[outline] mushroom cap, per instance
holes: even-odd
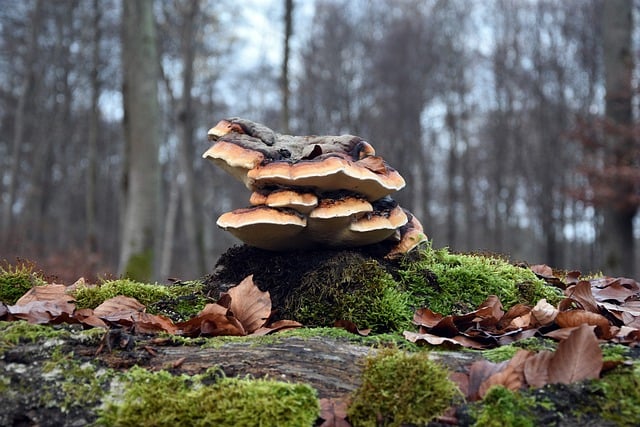
[[[275,208],[288,208],[293,209],[302,214],[307,214],[313,210],[318,204],[318,197],[313,193],[300,191],[293,189],[280,189],[269,192],[267,191],[254,191],[250,198],[250,204],[255,206],[264,205]]]
[[[416,248],[419,244],[428,240],[428,237],[424,233],[423,226],[417,218],[409,212],[405,210],[405,212],[409,218],[409,221],[398,229],[400,236],[400,240],[389,252],[385,257],[390,259],[395,258]]]
[[[383,241],[391,237],[395,234],[397,229],[407,223],[408,218],[403,209],[399,206],[395,206],[389,210],[376,210],[363,216],[350,224],[347,230],[342,233],[341,238],[347,246],[362,246]]]
[[[238,209],[221,215],[217,221],[217,225],[249,245],[263,249],[277,251],[302,248],[310,244],[310,242],[297,236],[306,228],[306,218],[293,210],[277,209],[266,206],[257,206],[250,208]]]
[[[316,188],[319,192],[345,190],[364,195],[370,201],[377,200],[405,187],[405,182],[398,172],[386,165],[384,174],[372,170],[365,164],[349,160],[343,156],[337,155],[329,155],[310,160],[304,160],[294,163],[279,161],[260,165],[248,171],[248,184],[253,190],[272,185],[307,187]]]
[[[255,168],[264,160],[264,156],[261,152],[244,148],[238,145],[223,141],[219,141],[208,149],[201,157],[209,160],[243,183],[248,186],[249,184],[247,177],[248,171]]]
[[[373,205],[361,197],[353,195],[345,195],[337,198],[322,198],[319,202],[317,207],[310,212],[309,217],[311,219],[328,220],[336,218],[350,218],[354,215],[373,211]]]
[[[307,222],[308,224],[305,234],[313,241],[326,246],[343,246],[341,235],[342,231],[348,228],[352,221],[364,214],[373,210],[371,203],[361,197],[350,195],[341,195],[336,198],[325,198],[321,199],[317,207],[309,213]]]

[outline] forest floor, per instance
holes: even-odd
[[[306,425],[328,426],[371,425],[467,425],[490,426],[520,425],[597,426],[637,425],[640,418],[640,350],[633,339],[605,338],[575,327],[582,334],[554,339],[545,335],[547,330],[566,330],[558,327],[521,329],[490,337],[495,344],[477,348],[461,345],[463,314],[435,317],[439,325],[427,335],[425,327],[395,321],[401,306],[365,302],[375,313],[350,316],[357,323],[344,322],[337,328],[307,307],[316,300],[295,301],[291,283],[297,280],[305,295],[314,292],[313,280],[327,281],[327,273],[345,289],[362,280],[353,278],[365,272],[371,280],[379,271],[371,268],[371,258],[384,265],[383,279],[396,283],[416,270],[381,260],[376,253],[316,253],[292,263],[290,255],[269,256],[246,248],[235,248],[222,257],[214,273],[201,281],[199,292],[206,296],[208,305],[233,288],[237,275],[252,274],[262,290],[268,287],[276,314],[273,320],[294,319],[310,326],[260,334],[254,332],[241,336],[206,336],[205,325],[215,321],[202,319],[192,336],[160,330],[150,331],[148,324],[110,320],[107,329],[59,319],[29,323],[17,319],[15,304],[0,304],[0,314],[0,425],[78,426],[87,424],[110,425]],[[543,381],[531,374],[542,359],[555,359],[562,372],[544,371],[549,378],[573,370],[596,370],[581,378],[579,372],[571,372],[571,380]],[[178,311],[188,295],[175,299],[163,299],[156,305],[146,302],[147,307],[175,313],[172,324],[181,325]],[[352,299],[342,308],[331,292],[321,296],[338,310],[329,316],[347,317],[349,307],[361,309]],[[432,338],[445,322],[453,322],[461,331],[443,334],[436,345]],[[488,322],[483,310],[471,310],[476,299],[454,303]],[[366,295],[387,295],[389,290],[367,287]],[[223,378],[248,382],[221,389]],[[534,332],[509,343],[504,338],[529,330]],[[432,266],[439,274],[438,286],[444,287],[447,273]],[[403,330],[424,335],[423,339],[411,340]],[[246,321],[236,304],[235,313],[226,315]],[[445,371],[448,384],[435,380]],[[372,416],[362,416],[363,395],[368,404],[363,410]],[[355,287],[346,292],[364,298]],[[280,389],[282,385],[304,385],[300,388]],[[380,320],[380,310],[389,310],[386,319]],[[267,389],[260,389],[259,379],[267,381]],[[422,311],[422,320],[426,325],[431,320]],[[421,271],[423,279],[437,273]],[[426,371],[415,371],[427,360]],[[4,273],[21,269],[4,266]],[[430,384],[420,383],[420,377],[428,377]],[[584,356],[595,348],[598,356]],[[353,269],[353,262],[367,267]],[[468,262],[463,258],[456,258],[455,263]],[[213,404],[206,396],[217,396]],[[491,262],[492,269],[504,268]],[[320,306],[323,313],[332,307]],[[76,294],[77,305],[83,295]]]

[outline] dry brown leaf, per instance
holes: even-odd
[[[281,320],[274,322],[265,327],[262,327],[254,331],[251,335],[262,336],[260,335],[265,335],[279,331],[291,329],[299,328],[303,326],[302,324],[296,321],[290,320]]]
[[[544,264],[537,264],[529,267],[531,271],[532,271],[539,276],[543,277],[544,278],[550,278],[554,277],[553,269],[549,266]]]
[[[561,341],[550,362],[548,371],[549,379],[549,383],[559,383],[568,384],[587,379],[595,379],[599,377],[603,364],[602,353],[592,327],[584,324],[575,329],[566,340]]]
[[[253,275],[249,275],[238,285],[228,290],[228,294],[231,298],[230,309],[234,316],[242,324],[245,331],[249,334],[256,330],[264,325],[271,313],[271,303],[270,296],[268,291],[260,291],[253,281]]]
[[[415,311],[413,318],[413,323],[420,326],[424,326],[428,328],[434,327],[435,325],[443,319],[443,316],[430,310],[427,308],[422,308]]]
[[[104,302],[94,309],[94,315],[104,320],[115,322],[125,319],[130,319],[134,313],[142,312],[145,310],[145,306],[133,298],[120,295],[104,301]]]
[[[524,375],[526,383],[533,387],[542,387],[548,383],[548,370],[549,364],[554,354],[553,352],[544,350],[546,351],[541,351],[533,355],[526,360],[524,366]]]
[[[217,313],[207,313],[205,314],[199,314],[193,318],[177,324],[177,334],[192,337],[204,335],[213,336],[223,336],[227,335],[234,336],[241,336],[246,335],[246,332],[240,323],[235,317]]]
[[[347,399],[335,398],[322,398],[320,401],[320,417],[324,422],[318,427],[351,427],[351,424],[346,420],[347,416],[347,410],[349,403]]]
[[[515,392],[524,386],[524,367],[526,360],[533,354],[529,351],[521,349],[510,359],[505,367],[501,370],[493,374],[481,383],[478,392],[480,398],[484,397],[489,388],[495,385],[499,385]]]
[[[175,324],[168,318],[164,316],[151,314],[144,312],[138,312],[133,315],[133,325],[135,333],[148,334],[153,334],[161,332],[166,332],[174,335],[178,330]]]
[[[566,273],[564,280],[567,285],[571,285],[576,283],[580,280],[581,272],[579,271],[573,270],[575,271],[570,271]]]
[[[206,304],[204,308],[202,309],[198,315],[218,314],[227,316],[229,310],[228,308],[223,306],[218,303],[213,303],[211,304]]]
[[[490,295],[479,307],[477,311],[477,315],[478,319],[474,319],[483,327],[493,327],[501,320],[504,315],[503,307],[499,299],[496,295]]]
[[[539,326],[545,326],[549,325],[553,323],[559,311],[552,305],[545,300],[547,299],[542,299],[532,308],[531,314]]]
[[[603,329],[608,329],[610,325],[609,320],[605,317],[599,314],[583,310],[571,310],[558,313],[555,320],[556,324],[562,328],[574,327],[583,324],[597,326]]]
[[[463,396],[469,396],[469,374],[462,372],[450,372],[449,376],[449,380],[455,383],[458,387]]]
[[[61,317],[65,319],[71,319],[75,306],[73,297],[65,293],[65,285],[50,284],[47,285],[33,287],[17,300],[15,305],[7,306],[7,311],[16,318],[26,320],[31,323],[37,323],[42,324],[51,322]]]
[[[482,384],[491,376],[501,371],[506,367],[508,362],[495,363],[485,360],[480,360],[472,363],[469,369],[468,389],[467,398],[472,401],[480,399],[479,390]]]
[[[238,319],[232,316],[208,315],[202,319],[200,327],[200,336],[243,336],[248,334]]]
[[[500,330],[509,330],[528,327],[530,323],[531,314],[531,307],[527,306],[523,304],[516,304],[507,311],[497,324],[496,327]]]
[[[636,291],[622,285],[620,281],[616,281],[603,288],[592,288],[592,292],[595,299],[599,302],[603,302],[609,300],[618,301],[616,302],[622,303],[626,301],[626,299],[636,294]]]
[[[455,346],[455,347],[462,346],[462,344],[453,339],[439,336],[427,333],[420,334],[409,331],[404,331],[403,334],[404,337],[411,342],[416,343],[423,341],[428,344],[433,345],[438,345],[447,344]]]
[[[74,298],[66,293],[66,286],[59,284],[48,284],[41,286],[36,286],[32,288],[23,295],[16,301],[15,305],[25,305],[34,301],[51,301],[58,302],[62,300],[69,302],[73,302]]]
[[[74,318],[80,323],[88,326],[97,327],[108,328],[108,325],[101,319],[94,314],[93,310],[88,308],[79,309],[74,312]]]
[[[351,333],[362,336],[368,336],[372,329],[359,329],[357,325],[353,322],[346,320],[339,320],[334,322],[334,327],[344,329]]]
[[[579,303],[582,309],[592,312],[597,313],[599,312],[596,301],[592,293],[591,287],[591,283],[585,280],[581,280],[576,284],[569,287],[565,290],[565,294],[571,299]]]

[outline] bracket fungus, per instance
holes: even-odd
[[[280,251],[316,247],[357,247],[389,240],[395,243],[387,256],[395,256],[410,250],[426,239],[421,224],[413,215],[399,206],[390,195],[406,186],[403,177],[376,153],[372,145],[358,136],[349,135],[333,136],[295,136],[279,134],[261,124],[239,118],[229,118],[221,121],[207,133],[213,145],[202,155],[243,183],[252,192],[249,203],[252,207],[237,209],[220,216],[216,224],[249,245],[268,250]]]

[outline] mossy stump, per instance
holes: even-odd
[[[250,275],[261,290],[270,292],[274,311],[274,319],[290,319],[299,321],[306,326],[331,326],[338,320],[352,321],[360,328],[369,328],[376,332],[398,332],[408,328],[415,310],[426,306],[444,315],[464,313],[476,308],[490,295],[498,295],[506,309],[517,303],[535,304],[541,297],[551,301],[559,297],[559,290],[546,286],[530,269],[513,265],[503,258],[480,255],[454,254],[445,249],[436,250],[427,245],[393,260],[384,258],[388,248],[383,243],[360,248],[311,250],[287,252],[272,252],[246,246],[234,246],[219,258],[214,272],[205,279],[205,291],[214,299]]]
[[[223,292],[234,286],[249,275],[253,275],[253,280],[261,290],[270,292],[275,319],[291,319],[299,321],[308,326],[332,326],[336,320],[345,320],[353,322],[360,328],[370,328],[377,332],[398,331],[408,326],[412,313],[409,297],[396,277],[400,265],[398,261],[384,260],[384,249],[377,245],[360,248],[335,250],[327,249],[309,251],[273,252],[246,246],[231,247],[219,260],[214,271],[205,281],[205,289],[211,297],[216,298]]]

